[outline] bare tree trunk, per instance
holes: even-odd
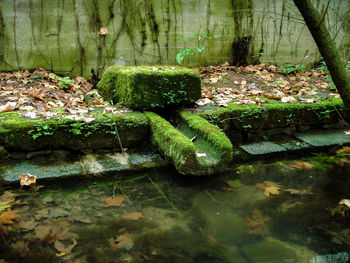
[[[303,17],[306,24],[310,31],[327,66],[329,70],[334,83],[346,107],[350,108],[350,77],[346,70],[342,61],[337,51],[335,44],[330,35],[325,25],[323,18],[319,13],[314,7],[310,0],[293,0]]]

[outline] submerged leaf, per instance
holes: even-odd
[[[16,212],[16,210],[7,210],[1,214],[0,217],[0,225],[7,224],[11,224],[15,223],[12,221],[20,216],[20,214],[19,216]]]
[[[338,203],[341,204],[342,204],[349,208],[350,208],[350,200],[348,199],[343,199]]]
[[[297,162],[293,162],[295,163],[291,165],[291,167],[299,169],[313,169],[314,167],[314,165],[308,162],[299,161],[295,161]]]
[[[72,253],[71,252],[76,245],[77,245],[77,241],[73,238],[73,244],[70,245],[66,247],[65,248],[64,244],[57,240],[55,241],[55,245],[54,245],[58,252],[66,254]]]
[[[101,199],[104,200],[108,207],[109,206],[114,206],[118,207],[121,206],[121,205],[125,199],[125,197],[123,196],[116,196],[113,198],[111,198],[105,197]]]
[[[143,214],[140,212],[133,212],[135,213],[126,214],[122,216],[122,219],[129,220],[137,220],[141,218],[143,218]]]

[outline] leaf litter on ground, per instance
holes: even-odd
[[[282,69],[273,65],[268,66],[264,64],[243,66],[230,66],[227,62],[219,66],[202,67],[200,71],[202,82],[202,98],[196,103],[200,105],[213,104],[220,106],[227,106],[230,101],[239,104],[259,104],[268,103],[267,99],[278,100],[287,103],[313,103],[321,100],[320,95],[326,97],[330,96],[339,97],[338,93],[329,88],[329,73],[322,71],[315,70],[300,72],[293,74],[284,74]],[[116,107],[103,100],[91,83],[81,76],[76,77],[65,87],[60,83],[61,77],[42,68],[38,68],[33,72],[26,71],[4,72],[0,73],[0,112],[19,111],[21,115],[27,118],[36,118],[41,117],[47,119],[58,118],[65,118],[90,122],[94,120],[92,112],[99,108],[104,112],[111,112],[121,114],[132,111],[120,106]]]

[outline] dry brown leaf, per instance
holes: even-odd
[[[19,177],[20,179],[20,185],[23,186],[31,186],[36,184],[36,175],[32,175],[28,173],[24,174],[26,175],[21,174]]]
[[[77,245],[77,241],[73,238],[73,244],[70,245],[66,247],[65,248],[64,244],[57,240],[55,241],[55,245],[54,245],[58,252],[66,254],[72,253],[71,252],[76,245]]]
[[[129,220],[140,220],[138,219],[143,218],[143,214],[140,212],[133,212],[135,213],[126,214],[122,216],[122,219]]]
[[[12,221],[20,216],[20,214],[19,216],[16,212],[16,210],[7,210],[3,212],[0,216],[0,225],[7,224],[11,224],[15,223]]]
[[[293,162],[295,163],[291,165],[291,167],[299,169],[313,169],[314,167],[314,165],[308,162],[299,161],[295,161],[297,162]]]
[[[125,199],[125,198],[126,197],[118,195],[120,196],[116,196],[113,198],[111,198],[105,197],[101,199],[104,200],[108,207],[109,206],[114,206],[118,207],[121,206],[121,205]]]

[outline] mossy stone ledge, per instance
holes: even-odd
[[[114,114],[108,113],[100,114],[96,113],[94,116],[95,120],[88,123],[82,121],[63,118],[59,119],[52,119],[46,120],[42,118],[31,119],[22,117],[16,112],[0,113],[0,145],[4,147],[9,151],[20,151],[29,152],[38,150],[65,149],[75,150],[90,149],[114,149],[127,148],[138,145],[142,141],[147,140],[148,132],[148,120],[144,114],[136,112],[121,114]]]
[[[110,66],[104,73],[101,80],[98,84],[98,90],[105,100],[112,101],[115,103],[120,103],[129,108],[136,110],[150,110],[178,106],[187,106],[192,104],[201,97],[201,81],[199,72],[195,70],[184,67],[172,66]]]

